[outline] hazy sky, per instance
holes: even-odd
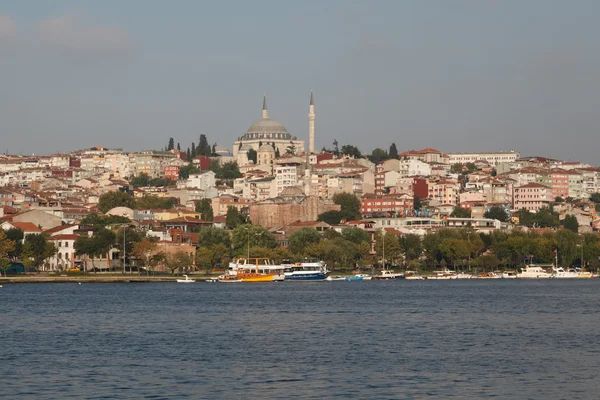
[[[396,142],[399,151],[429,147],[445,151],[473,151],[518,150],[527,155],[542,155],[596,163],[599,136],[600,84],[600,0],[524,0],[260,1],[41,0],[37,1],[5,0],[0,3],[0,150],[12,153],[50,153],[100,145],[135,150],[164,147],[171,136],[185,149],[204,132],[212,142],[231,148],[233,141],[261,116],[263,91],[268,93],[269,116],[282,122],[290,132],[307,141],[309,89],[314,89],[316,108],[316,144],[319,149],[337,139],[340,144],[356,144],[364,152]]]

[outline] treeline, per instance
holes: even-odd
[[[216,143],[211,146],[208,142],[208,140],[205,134],[200,134],[199,141],[197,145],[194,141],[186,150],[186,156],[188,161],[195,157],[200,156],[214,156],[216,148]],[[168,145],[163,149],[167,151],[174,150],[175,148],[179,151],[183,151],[181,149],[180,143],[175,144],[175,140],[171,137],[168,142]]]

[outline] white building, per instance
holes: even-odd
[[[520,157],[520,153],[513,150],[506,152],[502,151],[498,152],[469,153],[448,153],[448,158],[449,164],[454,164],[458,163],[460,164],[473,163],[479,160],[483,160],[494,166],[501,163],[510,163],[515,161]]]

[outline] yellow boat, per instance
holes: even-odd
[[[243,282],[264,282],[279,281],[284,279],[283,266],[272,264],[268,258],[244,258],[236,260],[230,264],[231,275],[234,275]]]

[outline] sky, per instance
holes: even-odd
[[[210,142],[231,149],[233,143],[261,114],[262,96],[266,91],[270,117],[284,124],[289,132],[308,142],[308,107],[310,90],[314,89],[316,116],[316,147],[352,144],[369,154],[376,146],[387,150],[393,141],[400,151],[432,147],[445,152],[517,150],[523,155],[537,155],[596,164],[599,136],[600,84],[600,2],[596,0],[405,0],[377,1],[307,0],[301,1],[91,0],[3,0],[0,9],[0,153],[48,154],[98,146],[134,151],[164,148],[171,136],[185,149],[204,132]]]

